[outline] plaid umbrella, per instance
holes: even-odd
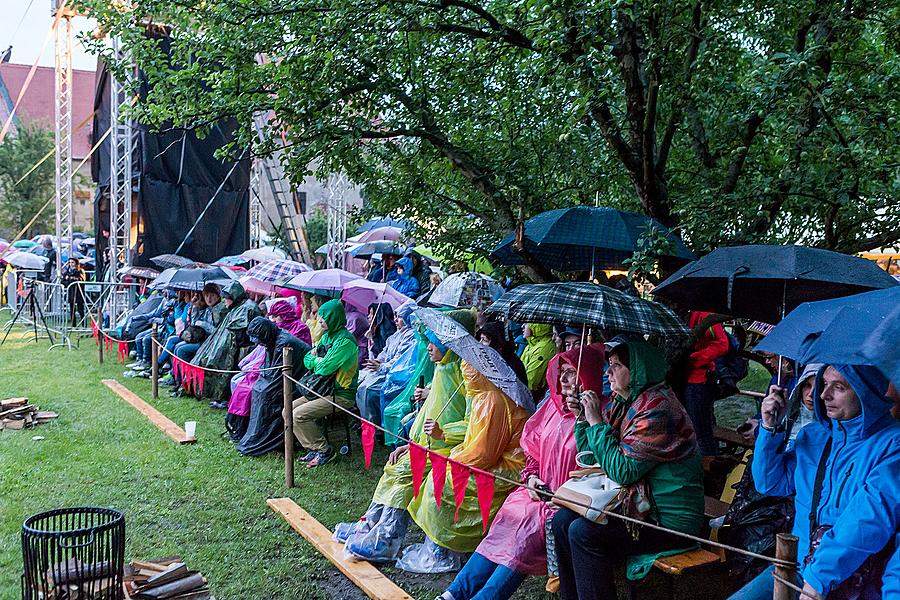
[[[280,279],[293,276],[303,272],[313,271],[310,267],[302,263],[289,260],[273,260],[258,264],[250,269],[246,275],[255,278],[260,281],[267,282],[275,282]]]
[[[162,269],[183,267],[193,263],[193,261],[187,258],[174,254],[163,254],[150,259],[149,260]]]
[[[161,274],[153,268],[129,266],[128,267],[124,267],[119,270],[120,275],[145,279],[155,279]]]
[[[570,325],[584,325],[608,331],[669,336],[690,336],[690,331],[682,320],[670,309],[660,304],[629,295],[611,288],[587,282],[565,282],[560,283],[523,285],[505,293],[485,313],[498,315],[520,322],[548,323]]]
[[[663,255],[687,261],[695,258],[682,241],[656,221],[643,215],[605,207],[576,206],[569,208],[546,211],[526,221],[524,225],[524,245],[526,250],[546,267],[562,271],[588,271],[593,267],[598,269],[621,268],[624,260],[630,258],[639,247],[641,236],[653,229],[664,233],[671,244],[671,250]],[[526,261],[514,251],[515,233],[505,237],[490,254],[503,265],[521,265]]]

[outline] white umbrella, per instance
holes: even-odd
[[[262,248],[250,249],[245,251],[240,255],[251,260],[262,262],[277,260],[285,260],[290,258],[283,250],[273,247],[260,247]]]
[[[483,308],[498,298],[503,294],[503,289],[497,281],[486,275],[474,272],[464,272],[450,275],[437,286],[427,301],[433,305],[460,308],[474,307]]]
[[[48,258],[27,252],[18,251],[14,251],[3,255],[0,260],[4,261],[15,267],[26,270],[43,270],[49,261]]]

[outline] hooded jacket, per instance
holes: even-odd
[[[323,333],[314,351],[306,354],[303,361],[306,368],[319,375],[325,376],[335,374],[335,393],[351,400],[355,398],[359,370],[357,341],[346,327],[346,314],[343,306],[339,300],[331,300],[322,305],[317,313],[329,328]],[[325,349],[324,356],[318,356],[320,349]]]
[[[415,277],[413,273],[413,263],[410,258],[404,257],[397,261],[396,266],[403,269],[402,275],[397,270],[397,278],[391,281],[390,285],[395,288],[398,292],[410,297],[414,297],[418,295],[420,290],[420,286],[419,282]]]
[[[539,391],[545,386],[545,376],[550,359],[558,352],[552,337],[552,326],[548,324],[528,324],[532,335],[526,338],[526,347],[520,358],[526,369],[528,388],[533,391]]]
[[[820,394],[821,382],[817,382],[815,412],[819,426],[807,426],[800,431],[792,448],[784,451],[785,432],[761,428],[756,443],[751,471],[758,490],[767,495],[794,496],[796,515],[792,533],[798,537],[798,556],[804,558],[810,547],[810,516],[815,478],[828,439],[833,440],[826,461],[820,501],[816,511],[816,524],[833,526],[824,536],[810,563],[801,569],[802,578],[825,596],[860,567],[867,557],[880,551],[893,536],[895,529],[890,526],[896,498],[900,496],[900,481],[876,476],[883,469],[900,459],[900,426],[890,415],[891,402],[885,397],[888,381],[874,367],[831,365],[848,381],[860,400],[861,414],[851,419],[835,421],[828,418]]]

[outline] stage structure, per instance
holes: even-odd
[[[55,233],[58,245],[56,256],[56,272],[58,277],[61,272],[63,249],[67,250],[66,255],[71,257],[73,249],[72,229],[73,225],[72,120],[72,25],[71,20],[76,14],[70,7],[62,6],[63,0],[53,0],[52,15],[56,20],[55,35],[55,87],[54,110],[55,156]]]
[[[327,183],[328,196],[326,212],[327,220],[327,264],[328,268],[344,268],[345,248],[347,237],[347,220],[346,193],[349,187],[346,175],[342,173],[334,173],[329,176]]]

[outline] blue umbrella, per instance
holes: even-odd
[[[897,385],[900,385],[900,354],[897,350],[897,342],[900,338],[900,306],[895,306],[894,310],[875,328],[864,342],[862,348],[862,355],[871,362],[865,363],[877,366],[882,372],[887,377]]]
[[[396,219],[389,217],[380,217],[371,219],[358,228],[356,232],[361,233],[366,232],[370,230],[382,227],[395,227],[405,229],[408,225],[407,221],[400,219]]]
[[[870,260],[821,249],[790,245],[747,245],[719,248],[698,260],[683,267],[654,289],[652,293],[687,308],[776,323],[802,303],[841,297],[873,290],[896,287],[898,282]]]
[[[213,264],[231,267],[243,266],[244,267],[250,264],[251,260],[241,255],[233,255],[229,256],[224,256],[213,262]]]
[[[757,351],[779,354],[800,360],[805,356],[811,343],[828,328],[844,308],[851,308],[859,318],[884,318],[892,309],[900,304],[900,286],[838,298],[802,304],[788,314],[756,347]]]
[[[655,220],[641,214],[623,211],[607,207],[578,206],[544,212],[526,221],[524,225],[524,248],[546,267],[561,271],[588,271],[594,269],[622,268],[625,260],[631,257],[638,248],[640,238],[653,229],[664,233],[673,246],[673,251],[667,255],[687,261],[697,258],[681,241]],[[515,232],[504,238],[490,254],[503,265],[523,265],[526,261],[514,250]]]

